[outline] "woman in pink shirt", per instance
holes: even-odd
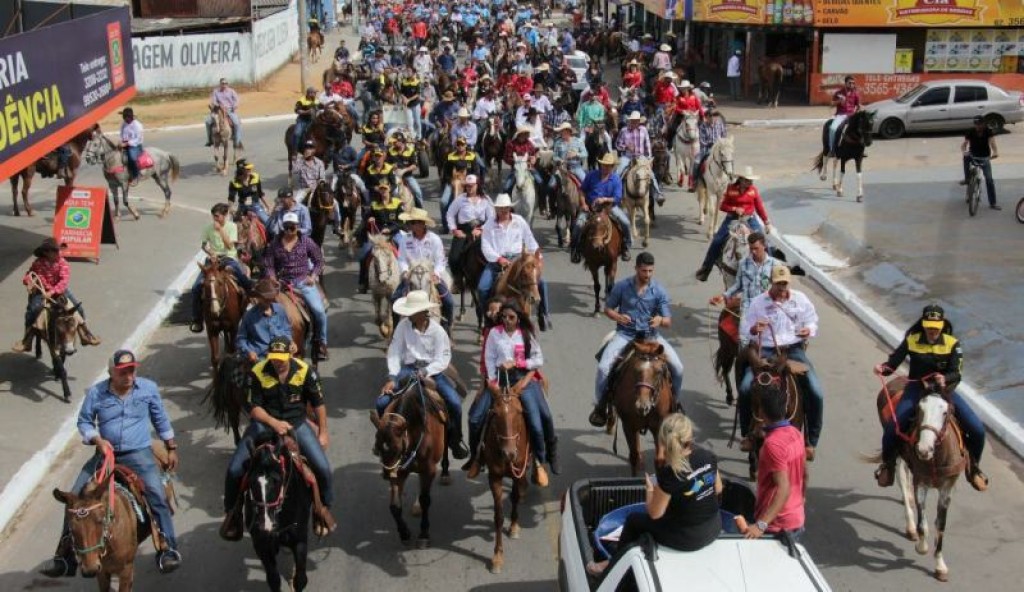
[[[721,255],[729,236],[730,224],[741,217],[749,217],[747,223],[751,230],[762,232],[767,236],[771,229],[766,210],[760,195],[753,182],[761,177],[754,174],[752,167],[746,166],[743,174],[737,175],[736,182],[728,186],[719,208],[726,215],[708,248],[704,261],[695,275],[699,281],[706,281],[715,263]]]

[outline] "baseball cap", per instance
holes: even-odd
[[[121,369],[129,367],[137,367],[140,365],[136,358],[135,354],[131,351],[126,349],[116,350],[110,361],[110,366],[116,369]]]
[[[299,224],[299,217],[297,213],[293,212],[286,212],[282,217],[282,224],[292,223]]]
[[[786,266],[782,265],[777,265],[772,268],[771,278],[772,284],[784,282],[788,284],[792,281],[790,269]]]
[[[944,310],[942,307],[936,304],[932,304],[925,307],[922,314],[921,323],[924,328],[929,329],[943,329],[945,325]]]
[[[290,339],[286,337],[276,337],[269,343],[267,358],[270,360],[279,360],[286,361],[291,358],[290,345]]]

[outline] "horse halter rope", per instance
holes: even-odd
[[[410,451],[408,449],[408,431],[406,431],[402,438],[402,447],[394,464],[389,466],[384,462],[383,455],[381,458],[381,465],[384,470],[389,472],[397,470],[406,470],[414,461],[424,440],[425,435],[427,431],[426,422],[424,419],[424,425],[421,431],[415,447]],[[422,383],[418,377],[414,380],[409,382],[404,389],[396,393],[396,400],[401,399],[415,385],[419,392],[422,409],[425,417],[427,412],[426,399]],[[383,419],[392,416],[400,418],[408,423],[408,421],[402,414],[395,412],[384,413]]]
[[[656,371],[656,379],[653,384],[645,381],[638,381],[634,383],[634,391],[638,399],[643,388],[648,388],[653,395],[653,399],[652,404],[656,406],[660,398],[663,390],[667,367],[663,364]],[[658,355],[652,354],[636,354],[639,361],[638,369],[644,369],[652,366],[654,361],[660,360]]]
[[[271,455],[278,463],[280,471],[284,478],[282,485],[279,490],[277,498],[271,502],[260,500],[252,499],[252,501],[258,508],[265,509],[277,509],[283,504],[285,493],[291,479],[292,471],[289,471],[286,465],[286,455],[282,454],[277,454],[273,443],[266,443],[257,448],[257,450],[266,449],[270,451]]]
[[[526,451],[522,460],[522,465],[518,470],[515,466],[515,455],[509,462],[509,467],[514,479],[518,480],[524,475],[529,465],[530,447],[529,438],[526,441]],[[499,398],[501,404],[504,409],[504,414],[506,418],[509,416],[512,396],[511,389],[507,386],[503,390]],[[507,436],[500,434],[495,435],[500,441],[507,442],[513,442],[514,446],[514,450],[517,454],[519,447],[519,439],[522,433],[517,431],[512,436]],[[506,372],[506,384],[510,380]]]
[[[328,215],[332,214],[336,204],[335,199],[330,195],[326,189],[326,183],[322,179],[313,191],[311,198],[310,205],[323,212]]]
[[[107,498],[106,511],[102,523],[102,529],[99,541],[94,545],[82,548],[78,547],[75,538],[73,528],[69,532],[76,554],[82,555],[98,550],[101,558],[106,555],[106,547],[112,536],[110,527],[114,519],[114,503],[115,487],[113,475],[115,460],[113,451],[109,448],[105,448],[103,453],[104,459],[93,475],[93,480],[100,484],[102,479],[107,479],[108,483],[107,490],[103,495]],[[103,497],[97,503],[85,508],[69,508],[65,510],[70,514],[72,519],[82,520],[86,518],[95,510],[103,506]]]
[[[778,375],[774,375],[767,370],[760,370],[755,377],[755,382],[762,387],[768,387],[775,384],[786,394],[786,409],[789,410],[791,402],[793,402],[793,412],[786,417],[786,421],[791,421],[796,417],[796,413],[799,406],[795,401],[791,401],[800,395],[798,392],[799,388],[787,389],[784,383],[784,377],[782,373]],[[773,326],[769,323],[767,326],[771,335],[774,348],[776,352],[776,356],[782,356],[782,348],[778,345]],[[763,350],[762,346],[763,334],[759,332],[757,341],[758,355]],[[760,417],[755,417],[755,420],[766,423],[764,419]]]

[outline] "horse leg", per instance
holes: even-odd
[[[595,302],[593,314],[595,317],[601,312],[600,305],[600,291],[601,287],[598,275],[598,270],[596,266],[591,269]]]
[[[62,390],[63,397],[65,402],[70,402],[71,396],[71,391],[68,382],[68,377],[66,367],[63,358],[60,354],[54,354],[53,359],[54,371],[56,379],[60,381]]]
[[[402,492],[406,476],[400,476],[392,479],[390,490],[390,496],[389,509],[396,523],[400,538],[403,544],[408,544],[411,537],[411,532],[402,515]]]
[[[830,159],[828,155],[828,149],[827,147],[823,150],[822,157],[822,165],[820,170],[819,179],[822,181],[826,181],[828,176],[828,165]]]
[[[122,571],[118,575],[118,592],[132,592],[134,580],[134,562],[128,562]]]
[[[211,357],[211,364],[215,374],[220,358],[220,342],[219,333],[215,333],[213,329],[208,329],[207,334]]]
[[[651,219],[653,210],[646,206],[643,211],[644,232],[642,244],[644,248],[648,247],[650,236]],[[649,197],[648,201],[650,201]]]
[[[431,467],[430,472],[421,474],[419,478],[420,484],[420,491],[418,500],[421,512],[420,519],[420,532],[416,544],[417,548],[424,549],[430,547],[430,537],[429,532],[430,526],[429,515],[429,511],[431,504],[431,498],[430,489],[436,473],[436,467]]]
[[[704,182],[699,180],[696,187],[699,213],[698,225],[703,225],[705,222],[705,218],[707,207],[707,203],[709,199],[707,186]]]
[[[625,419],[623,421],[623,431],[629,450],[629,463],[631,471],[631,476],[635,477],[639,474],[643,472],[644,465],[642,455],[640,431],[631,427]]]
[[[839,178],[838,183],[835,187],[837,196],[842,198],[843,194],[843,179],[845,175],[845,170],[846,162],[845,158],[840,160],[839,174]]]
[[[520,538],[521,528],[519,521],[518,505],[523,492],[522,490],[526,482],[525,476],[518,479],[513,479],[512,488],[510,494],[510,521],[509,538],[515,540]]]
[[[896,464],[896,472],[895,477],[902,496],[902,500],[905,512],[905,536],[911,541],[915,542],[919,539],[916,528],[916,504],[914,496],[914,491],[912,483],[912,476],[908,467],[902,459],[899,459]]]
[[[951,503],[952,489],[952,479],[949,484],[940,488],[939,493],[938,505],[936,522],[935,549],[935,554],[936,565],[935,576],[939,581],[944,582],[948,581],[948,568],[944,560],[942,552],[944,533],[949,507]]]
[[[856,158],[855,162],[857,178],[857,202],[862,202],[864,194],[863,188],[862,167],[862,158]]]
[[[99,592],[110,592],[112,588],[112,575],[109,573],[101,569],[99,573],[96,576]]]
[[[452,481],[449,470],[450,468],[449,449],[445,445],[441,463],[441,477],[440,481],[441,485],[446,486],[451,485]]]
[[[294,567],[291,585],[292,592],[302,592],[306,587],[308,583],[307,568],[308,543],[305,539],[296,541],[292,548]]]
[[[18,194],[19,176],[17,175],[13,175],[10,180],[12,191],[13,215],[16,216],[20,216],[20,212],[18,202]]]
[[[926,515],[926,507],[928,488],[924,485],[915,483],[915,497],[917,516],[916,514],[917,531],[919,538],[915,547],[916,552],[921,555],[927,554],[929,549],[928,544],[928,527]]]
[[[489,483],[494,504],[494,520],[495,544],[490,569],[491,573],[496,574],[501,573],[504,562],[502,532],[504,518],[503,513],[503,485],[501,476],[489,470],[488,473]]]

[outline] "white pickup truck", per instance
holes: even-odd
[[[584,566],[595,560],[593,533],[603,515],[625,505],[645,502],[645,486],[642,479],[584,479],[574,483],[563,499],[561,534],[559,540],[559,589],[563,592],[608,592],[617,591],[654,592],[693,589],[752,592],[785,590],[791,592],[831,590],[804,547],[789,538],[765,537],[748,541],[739,534],[723,533],[714,543],[696,552],[682,552],[656,545],[652,539],[631,548],[615,560],[599,580],[589,576]],[[753,496],[748,487],[728,481],[721,505],[724,510],[743,515],[752,523]]]

